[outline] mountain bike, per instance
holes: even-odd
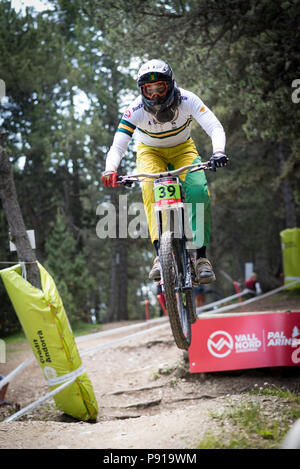
[[[178,348],[188,350],[191,342],[191,326],[197,319],[192,291],[195,284],[195,272],[192,259],[186,246],[187,242],[184,223],[184,196],[181,183],[178,176],[185,173],[203,170],[213,169],[208,161],[198,164],[184,166],[176,170],[159,173],[143,173],[130,175],[118,176],[117,183],[130,186],[135,182],[144,182],[150,179],[153,185],[158,236],[158,252],[161,268],[161,284],[166,302],[166,308],[175,342]]]

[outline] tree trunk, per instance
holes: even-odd
[[[283,199],[285,210],[285,214],[286,228],[293,228],[297,226],[296,207],[295,202],[292,185],[286,177],[281,183],[281,191]],[[280,142],[277,147],[277,156],[279,161],[279,165],[280,175],[283,173],[284,166],[286,159],[286,154],[285,156],[286,149],[282,143]]]
[[[116,214],[117,218],[116,223],[116,239],[111,239],[111,274],[110,297],[108,316],[109,320],[128,320],[128,243],[128,238],[119,238],[119,225],[120,221],[119,204],[119,197],[126,192],[124,192],[124,187],[121,187],[117,190],[111,191],[111,201],[114,205],[116,209]],[[117,64],[111,64],[112,75],[111,80],[112,89],[111,104],[109,110],[109,128],[114,132],[119,123],[119,108],[118,103],[120,83],[119,80],[120,76],[117,68]]]
[[[16,245],[17,253],[19,261],[26,263],[27,280],[34,286],[41,289],[40,272],[36,260],[35,255],[31,247],[18,201],[11,165],[3,144],[3,135],[0,134],[0,196],[9,227],[11,241]]]
[[[128,264],[127,260],[128,256],[128,245],[126,239],[114,239],[112,242],[112,258],[111,260],[112,264],[109,308],[108,321],[116,321],[128,320],[128,310],[127,306],[128,292]]]

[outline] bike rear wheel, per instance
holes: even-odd
[[[168,314],[172,331],[177,347],[181,349],[187,350],[191,342],[191,319],[194,315],[194,310],[193,299],[191,290],[183,290],[183,257],[182,249],[180,245],[180,240],[174,238],[174,233],[167,231],[162,234],[160,245],[160,257],[166,303],[166,307]]]

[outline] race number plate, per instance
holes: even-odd
[[[170,180],[166,180],[154,186],[154,190],[155,204],[157,206],[168,205],[182,202],[181,201],[181,195],[180,184],[171,179]]]

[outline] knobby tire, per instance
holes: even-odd
[[[195,316],[192,291],[186,291],[184,292],[176,290],[181,285],[182,267],[182,253],[180,247],[179,240],[174,238],[174,233],[167,231],[162,234],[160,245],[160,258],[163,278],[166,303],[166,307],[168,314],[172,331],[177,347],[181,349],[188,350],[191,342],[191,319],[193,323]]]

